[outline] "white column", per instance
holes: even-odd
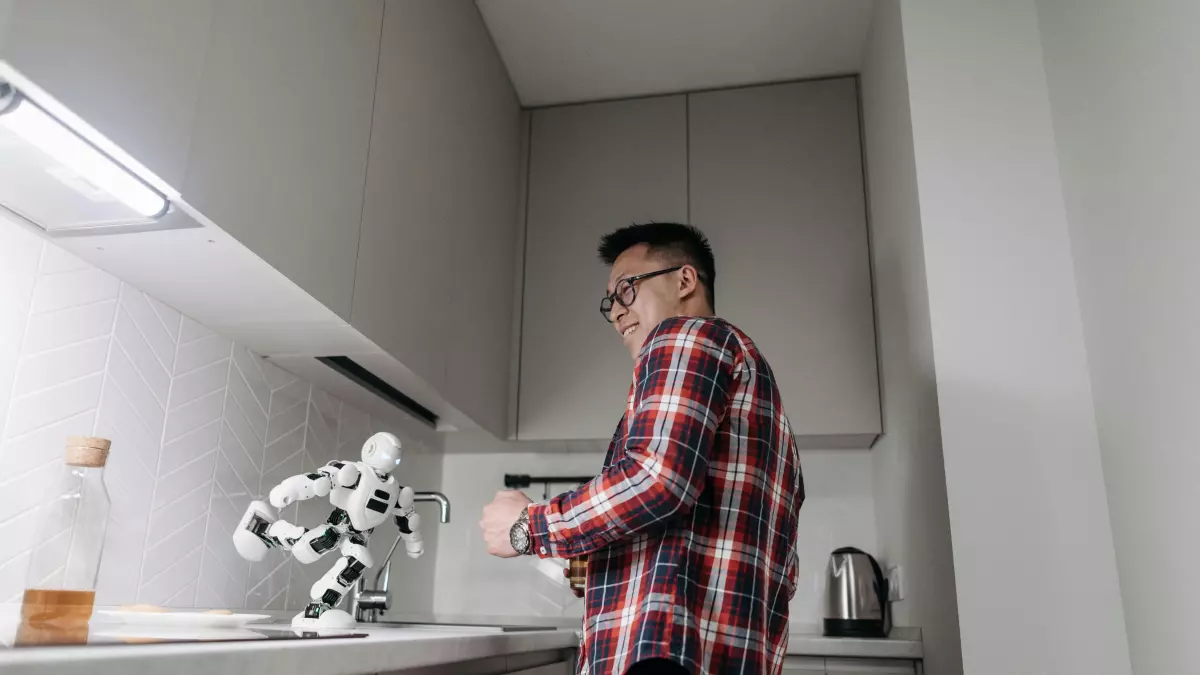
[[[902,13],[935,367],[954,557],[964,670],[972,675],[1028,673],[1128,674],[1130,665],[1086,358],[1035,6],[1032,0],[993,2],[950,0],[904,0]]]

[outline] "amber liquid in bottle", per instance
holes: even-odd
[[[58,623],[87,623],[93,611],[95,591],[26,589],[23,596],[21,611],[21,622],[31,624]]]

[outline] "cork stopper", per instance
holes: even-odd
[[[70,465],[96,468],[105,466],[111,445],[111,441],[103,438],[82,436],[69,436],[67,440],[65,462]]]

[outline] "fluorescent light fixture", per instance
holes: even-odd
[[[10,85],[0,80],[0,133],[9,132],[40,151],[87,183],[123,204],[140,218],[157,219],[166,214],[171,204],[165,196]]]

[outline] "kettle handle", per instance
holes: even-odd
[[[860,554],[865,556],[871,564],[875,578],[875,588],[884,623],[885,632],[889,624],[890,606],[888,601],[889,595],[889,582],[884,576],[881,568],[874,557],[870,554],[855,547],[843,547],[833,551],[832,555],[843,554]]]

